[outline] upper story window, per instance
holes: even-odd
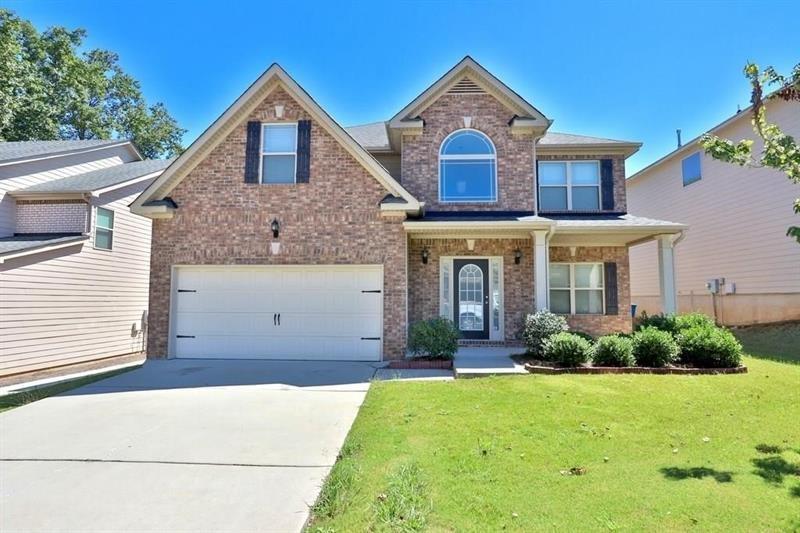
[[[454,132],[445,139],[440,147],[439,166],[439,198],[441,202],[497,202],[496,152],[494,145],[487,136],[477,130],[465,129]]]
[[[682,160],[682,174],[683,186],[686,186],[694,182],[698,181],[702,178],[701,169],[701,156],[700,152],[696,152]]]
[[[108,209],[98,207],[96,208],[94,246],[100,249],[111,250],[113,244],[114,212]]]
[[[297,123],[278,123],[276,124],[264,124],[262,134],[261,163],[261,183],[295,183],[297,166]]]
[[[539,208],[543,211],[564,211],[568,210],[587,211],[600,209],[600,161],[540,161],[538,167],[539,199]]]

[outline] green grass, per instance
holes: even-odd
[[[337,480],[346,468],[348,483],[335,485],[336,505],[324,513],[315,512],[309,531],[452,531],[613,530],[792,531],[800,528],[800,366],[746,357],[749,374],[705,376],[605,375],[524,376],[447,382],[380,382],[373,384],[348,438],[348,455],[334,467],[331,479]],[[330,489],[330,481],[323,489],[323,499]]]
[[[757,326],[734,329],[734,333],[742,344],[746,352],[755,357],[774,360],[800,363],[800,323],[789,323],[773,326]]]
[[[0,397],[0,412],[21,406],[44,398],[62,393],[94,382],[112,377],[140,367],[136,366],[127,368],[58,383],[28,391]]]

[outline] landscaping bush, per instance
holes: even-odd
[[[527,347],[528,353],[535,356],[541,356],[543,347],[544,341],[554,334],[566,331],[569,329],[565,318],[555,314],[547,310],[542,310],[526,316],[523,331],[523,337]]]
[[[676,316],[673,314],[661,314],[649,315],[645,312],[642,312],[641,316],[636,320],[635,331],[639,331],[651,327],[655,328],[659,330],[668,332],[671,334],[676,331]]]
[[[599,338],[595,344],[592,358],[595,366],[622,367],[634,366],[635,360],[633,356],[633,349],[632,342],[630,338],[617,335],[608,335]]]
[[[725,329],[714,326],[698,325],[683,330],[678,334],[676,339],[681,351],[680,358],[682,363],[702,368],[726,368],[739,366],[741,361],[742,349],[741,345],[731,332]]]
[[[637,365],[648,367],[662,367],[674,363],[678,358],[679,348],[671,334],[651,326],[640,330],[633,335],[632,340],[633,355]]]
[[[573,333],[565,332],[561,332],[553,335],[544,341],[543,352],[543,357],[547,360],[566,366],[573,367],[578,366],[589,361],[592,355],[592,346],[589,341],[580,336]]]
[[[595,338],[591,335],[587,333],[579,331],[572,331],[570,332],[590,342],[590,344],[594,344],[595,340]]]
[[[417,357],[443,359],[453,359],[458,347],[458,339],[460,334],[454,322],[446,318],[439,317],[415,323],[411,326],[409,336],[409,350]]]
[[[713,319],[707,315],[700,313],[687,313],[689,314],[678,315],[674,317],[675,327],[674,334],[677,334],[684,330],[697,326],[715,328],[716,325]]]

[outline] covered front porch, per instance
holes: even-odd
[[[565,315],[572,328],[595,336],[613,332],[629,332],[631,328],[628,246],[657,238],[660,251],[659,275],[665,290],[665,309],[675,308],[674,271],[672,249],[684,228],[680,225],[625,215],[584,217],[544,217],[515,214],[501,215],[490,213],[429,214],[421,219],[406,221],[404,225],[408,236],[408,292],[409,324],[440,315],[453,320],[462,332],[462,345],[520,345],[525,315],[544,308]]]

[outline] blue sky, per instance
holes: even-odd
[[[271,62],[278,62],[343,126],[388,119],[468,53],[553,120],[552,130],[645,142],[642,150],[628,161],[628,175],[675,148],[675,128],[681,128],[686,141],[748,105],[749,89],[740,72],[747,59],[788,71],[800,58],[797,23],[800,18],[800,2],[481,2],[475,1],[381,2],[266,2],[86,1],[5,0],[1,3],[42,29],[56,24],[88,30],[87,48],[106,48],[118,53],[124,69],[141,81],[148,102],[162,101],[188,132],[184,140],[191,143]]]

